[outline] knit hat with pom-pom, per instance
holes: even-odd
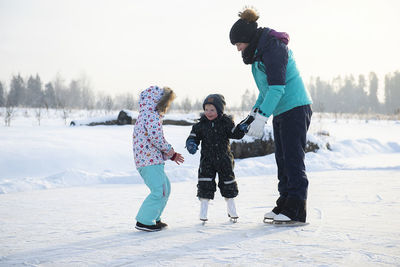
[[[259,16],[257,12],[254,8],[247,7],[242,11],[238,13],[240,19],[234,23],[230,31],[229,37],[232,44],[234,45],[237,43],[250,43],[253,36],[256,32],[258,25],[256,21],[258,20]]]

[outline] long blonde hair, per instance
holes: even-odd
[[[167,87],[163,87],[164,93],[164,94],[156,106],[156,109],[160,115],[164,115],[167,111],[172,103],[172,102],[176,97],[176,95],[171,88]]]

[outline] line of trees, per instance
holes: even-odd
[[[58,75],[54,81],[43,84],[39,75],[34,76],[30,75],[28,79],[24,80],[22,76],[20,74],[12,76],[9,86],[9,90],[6,93],[5,86],[0,81],[0,107],[20,107],[20,106],[36,108],[83,109],[101,109],[110,110],[116,108],[122,108],[135,109],[137,102],[133,94],[126,93],[112,97],[103,93],[94,94],[87,79],[84,77],[72,80],[66,85],[63,79]]]
[[[32,75],[25,79],[20,74],[13,75],[9,84],[9,90],[5,90],[5,86],[0,80],[0,107],[6,107],[11,108],[18,107],[45,108],[68,109],[100,109],[109,111],[115,109],[126,109],[133,110],[137,109],[138,100],[135,95],[128,93],[118,95],[114,97],[100,92],[95,94],[91,88],[89,83],[85,77],[71,80],[67,86],[64,80],[59,74],[52,82],[43,83],[39,75],[33,76]],[[186,112],[197,111],[202,110],[202,103],[203,99],[197,99],[193,101],[187,96],[179,101],[174,101],[171,107],[172,110],[178,110]],[[252,104],[255,102],[256,96],[247,89],[243,95],[240,107],[235,107],[230,109],[237,110],[250,110]]]
[[[106,110],[119,109],[128,109],[133,110],[137,109],[137,97],[130,93],[121,94],[114,97],[103,93],[94,93],[85,77],[71,80],[67,86],[65,81],[58,75],[54,81],[43,84],[39,75],[31,76],[25,80],[19,74],[12,77],[7,91],[5,84],[0,81],[0,107],[20,107],[74,109],[102,109]],[[360,74],[357,79],[350,75],[343,78],[339,76],[330,81],[324,81],[319,78],[312,78],[307,86],[313,99],[313,110],[319,112],[350,113],[357,113],[361,114],[372,113],[400,114],[400,71],[385,75],[384,86],[384,102],[379,102],[378,97],[379,78],[373,71],[366,77]],[[193,102],[188,96],[179,101],[175,101],[171,107],[172,110],[182,110],[186,112],[202,110],[202,99]],[[229,107],[230,110],[250,110],[256,99],[256,92],[251,93],[247,88],[242,96],[240,107]]]
[[[357,79],[350,75],[343,78],[339,77],[334,78],[331,82],[324,81],[319,78],[312,78],[308,86],[314,103],[313,106],[314,111],[321,112],[348,113],[357,113],[361,114],[372,113],[400,114],[400,71],[385,75],[384,88],[384,101],[381,103],[378,99],[378,90],[379,80],[376,74],[372,72],[366,77],[360,74]]]

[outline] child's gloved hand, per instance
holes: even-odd
[[[186,143],[186,147],[187,149],[190,154],[195,154],[198,148],[198,146],[194,140],[192,139],[188,139]]]
[[[245,123],[241,123],[243,124],[239,124],[238,129],[239,127],[239,130],[245,133],[247,133],[249,130],[249,125]]]
[[[238,129],[243,132],[246,133],[249,131],[249,127],[252,122],[254,121],[255,115],[256,113],[252,111],[250,114],[237,125]]]

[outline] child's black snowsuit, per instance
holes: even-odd
[[[235,198],[238,194],[238,189],[233,170],[234,166],[234,160],[233,155],[230,149],[230,138],[237,139],[242,139],[245,133],[236,127],[232,119],[226,115],[222,114],[212,121],[208,120],[203,114],[200,119],[200,120],[197,124],[193,125],[192,130],[187,140],[192,139],[199,145],[201,141],[201,151],[200,164],[198,172],[198,186],[197,197],[209,199],[213,199],[216,188],[215,178],[217,172],[219,180],[218,186],[223,197],[230,198]]]

